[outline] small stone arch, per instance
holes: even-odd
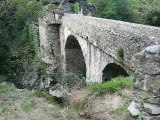
[[[102,73],[102,80],[105,81],[111,80],[113,78],[120,76],[124,76],[125,77],[129,76],[129,75],[125,69],[119,65],[118,65],[114,63],[111,63],[107,65],[106,66],[103,70]]]
[[[69,35],[66,41],[65,48],[65,58],[66,62],[65,60],[66,64],[65,66],[66,70],[66,73],[73,73],[79,75],[83,75],[81,76],[86,77],[86,67],[85,60],[83,54],[83,52],[79,43],[76,37],[72,35]]]

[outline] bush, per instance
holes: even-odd
[[[129,88],[132,87],[133,83],[133,78],[131,77],[123,77],[119,76],[121,77],[117,77],[113,79],[110,81],[99,84],[95,84],[90,86],[90,88],[91,92],[95,93],[96,92],[106,92],[113,93],[117,91],[125,88]]]

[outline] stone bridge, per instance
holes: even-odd
[[[113,20],[99,18],[74,14],[65,14],[62,18],[57,14],[49,13],[43,18],[45,19],[40,20],[39,29],[40,39],[39,44],[42,60],[51,65],[60,65],[64,73],[73,72],[71,73],[82,74],[86,78],[86,82],[101,82],[115,77],[119,75],[127,76],[129,75],[133,76],[136,80],[134,86],[140,89],[147,90],[151,91],[160,89],[160,28],[132,23]]]

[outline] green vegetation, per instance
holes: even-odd
[[[37,45],[36,41],[37,39],[37,32],[35,28],[35,23],[39,22],[38,21],[38,17],[39,17],[43,14],[42,10],[43,4],[34,0],[33,1],[23,0],[1,0],[0,3],[0,74],[3,75],[3,82],[5,80],[12,82],[20,83],[20,81],[26,78],[30,74],[28,71],[33,71],[34,68],[35,70],[35,64],[33,67],[33,63],[35,62],[36,51]],[[0,82],[1,80],[2,82],[2,76],[1,78]]]
[[[72,10],[73,12],[78,14],[80,11],[80,5],[77,1],[76,3],[74,3]]]
[[[33,108],[36,106],[36,101],[33,99],[27,99],[23,101],[22,101],[20,105],[22,110],[26,112],[28,112]]]
[[[0,93],[5,93],[6,94],[14,91],[14,89],[6,84],[4,83],[5,84],[0,84]]]
[[[130,7],[129,0],[87,0],[88,3],[93,3],[95,5],[96,9],[96,16],[106,18],[121,20],[128,21],[132,21],[130,20],[131,14],[129,9]]]
[[[124,49],[122,48],[117,48],[116,53],[117,53],[117,57],[121,59],[125,58],[124,57]]]
[[[152,25],[156,26],[160,26],[160,10],[159,5],[160,7],[160,1],[158,0],[87,0],[88,4],[89,3],[95,4],[94,5],[96,9],[96,15],[97,17],[101,17],[111,19],[113,19],[127,21],[144,24]]]
[[[0,83],[3,82],[7,80],[7,76],[5,75],[0,75]]]
[[[119,90],[126,88],[131,88],[133,84],[133,78],[131,77],[120,77],[122,76],[114,78],[110,81],[104,82],[105,83],[91,85],[90,88],[91,92],[95,93],[96,92],[106,92],[113,93]]]

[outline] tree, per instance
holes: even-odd
[[[33,30],[31,29],[31,25],[37,22],[38,18],[41,14],[42,8],[43,7],[41,2],[34,1],[28,0],[1,0],[0,3],[0,75],[2,74],[7,76],[11,79],[13,79],[13,76],[18,76],[19,72],[19,71],[23,72],[26,63],[24,62],[29,62],[34,59],[35,53],[35,49],[33,43],[34,43]]]
[[[130,3],[129,0],[89,0],[86,2],[91,3],[93,3],[96,8],[96,16],[110,19],[122,20],[127,21],[131,21],[130,18],[130,13],[131,15],[129,7]]]

